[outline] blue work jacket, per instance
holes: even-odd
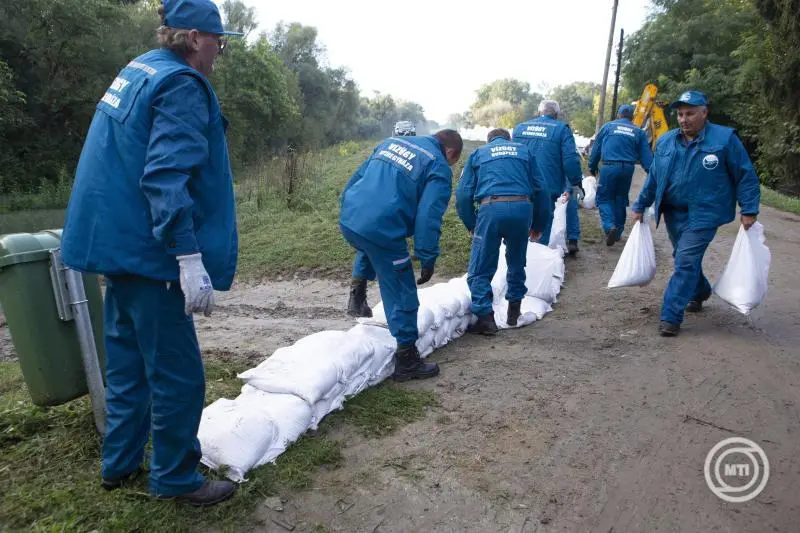
[[[600,130],[595,140],[589,162],[589,168],[591,172],[596,174],[600,161],[635,163],[639,161],[646,172],[649,170],[653,157],[646,134],[642,129],[637,127],[630,119],[622,118],[605,124]]]
[[[582,178],[582,171],[573,133],[567,123],[548,116],[542,116],[533,120],[521,123],[514,128],[512,137],[515,142],[525,144],[534,155],[548,185],[551,197],[558,196],[572,187],[581,184]]]

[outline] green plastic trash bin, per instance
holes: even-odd
[[[18,358],[25,382],[34,403],[41,406],[59,405],[87,394],[88,390],[82,360],[75,320],[61,320],[51,279],[51,250],[60,248],[61,230],[47,230],[35,234],[27,233],[0,235],[0,301]],[[98,276],[84,274],[83,278],[101,370],[105,368],[102,314],[102,294]]]

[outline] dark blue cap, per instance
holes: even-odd
[[[700,91],[690,90],[681,94],[681,96],[674,102],[670,105],[669,109],[672,110],[681,105],[698,106],[708,106],[708,101],[706,95]]]
[[[201,32],[218,35],[242,36],[242,33],[225,31],[223,27],[219,10],[216,4],[211,0],[163,0],[164,14],[164,24],[170,28],[190,30],[195,29]]]
[[[620,105],[618,109],[617,114],[618,116],[633,117],[634,113],[634,107],[631,105],[624,104],[626,105]]]

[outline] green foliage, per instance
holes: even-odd
[[[690,87],[705,91],[710,97],[710,120],[738,129],[752,155],[763,183],[794,193],[800,192],[800,99],[796,87],[800,72],[800,22],[797,14],[800,4],[797,0],[654,0],[657,10],[642,28],[628,39],[624,54],[623,84],[633,94],[639,94],[646,83],[655,82],[659,88],[659,99],[670,101]]]
[[[529,83],[513,79],[501,79],[481,86],[476,92],[476,99],[470,108],[470,123],[483,126],[499,126],[509,128],[519,122],[532,117],[543,97],[539,94],[531,91]]]
[[[0,194],[7,198],[4,205],[21,204],[20,197],[35,203],[35,194],[49,185],[70,183],[97,102],[120,69],[137,55],[155,47],[159,0],[28,0],[0,3]],[[302,151],[327,146],[350,139],[364,139],[390,134],[395,121],[408,116],[423,133],[428,125],[421,106],[412,102],[396,102],[388,95],[378,95],[373,99],[364,99],[346,70],[327,68],[324,48],[317,40],[316,29],[295,23],[278,25],[270,38],[264,32],[255,39],[230,39],[224,55],[218,59],[212,81],[230,125],[228,132],[232,163],[237,174],[290,146]],[[239,0],[225,0],[220,4],[228,28],[251,35],[258,30],[256,10]]]

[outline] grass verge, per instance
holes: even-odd
[[[2,531],[64,532],[69,531],[94,531],[113,532],[148,531],[193,532],[212,528],[216,531],[244,531],[255,525],[252,512],[265,497],[310,487],[315,473],[323,467],[334,468],[342,463],[341,445],[328,434],[332,427],[348,423],[370,437],[386,435],[402,424],[421,418],[435,399],[431,393],[410,391],[386,384],[368,390],[345,404],[345,409],[325,418],[316,434],[303,436],[272,464],[252,470],[232,500],[203,511],[167,501],[154,501],[147,495],[147,477],[141,476],[129,489],[106,492],[99,485],[101,439],[94,431],[89,399],[83,398],[58,407],[41,408],[31,404],[17,362],[1,362],[0,367],[0,488],[0,523]],[[220,397],[236,397],[241,385],[235,374],[243,369],[231,364],[206,361],[207,404]],[[205,471],[210,478],[220,478],[218,473]]]
[[[785,195],[767,187],[761,185],[761,203],[778,209],[800,215],[800,197],[794,197]]]

